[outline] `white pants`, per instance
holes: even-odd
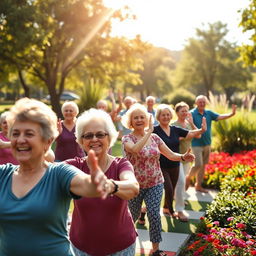
[[[174,198],[175,202],[175,212],[182,211],[185,209],[185,178],[187,174],[188,174],[191,167],[190,163],[180,163],[180,167],[178,180],[176,185]]]

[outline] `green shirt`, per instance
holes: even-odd
[[[180,142],[180,153],[183,154],[191,147],[191,144],[192,138],[190,139],[181,139]],[[186,127],[184,127],[177,121],[173,122],[172,125],[174,125],[178,127],[184,128],[188,130],[193,130],[193,127],[188,123],[186,123]]]

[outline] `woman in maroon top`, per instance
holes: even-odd
[[[63,161],[77,156],[78,157],[82,157],[85,155],[82,149],[76,141],[75,132],[76,120],[77,114],[78,116],[79,111],[78,107],[76,103],[72,101],[66,101],[62,106],[62,112],[64,119],[63,121],[59,120],[58,125],[59,135],[56,140],[55,157],[55,161]]]
[[[112,191],[105,200],[97,198],[83,198],[74,201],[74,208],[70,231],[70,239],[73,245],[75,254],[80,256],[91,255],[95,256],[110,255],[135,255],[135,243],[137,235],[131,215],[128,209],[128,200],[136,196],[139,191],[139,186],[134,174],[133,168],[130,162],[124,158],[115,157],[108,154],[109,148],[115,143],[118,133],[116,130],[109,114],[101,110],[92,109],[84,112],[78,119],[76,125],[76,135],[78,143],[82,146],[85,151],[93,150],[98,158],[98,163],[100,168],[108,178],[107,188]],[[66,163],[72,164],[86,173],[90,173],[91,166],[88,162],[87,157],[77,158],[66,160]]]

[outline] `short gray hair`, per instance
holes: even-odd
[[[55,113],[51,108],[42,102],[38,101],[38,100],[26,98],[21,98],[23,99],[17,100],[15,104],[10,110],[6,118],[8,126],[8,135],[10,136],[15,120],[22,122],[30,121],[39,124],[41,128],[42,138],[45,140],[51,139],[55,139],[58,135],[57,122],[57,117]]]
[[[145,100],[146,104],[149,100],[153,100],[155,103],[156,100],[154,96],[147,96]]]
[[[159,121],[159,117],[161,113],[163,110],[168,110],[171,114],[173,118],[174,114],[174,110],[169,105],[165,104],[162,104],[158,105],[158,106],[156,110],[156,120]]]
[[[89,124],[94,120],[100,120],[104,123],[105,129],[105,130],[109,135],[110,148],[111,147],[112,147],[116,141],[117,137],[118,137],[118,133],[112,120],[109,114],[106,112],[100,109],[99,109],[92,108],[88,110],[83,112],[78,118],[76,122],[76,130],[75,134],[77,139],[76,139],[79,144],[82,145],[82,137],[85,127]]]
[[[79,109],[77,104],[73,101],[65,101],[62,106],[61,108],[62,114],[63,114],[65,107],[70,106],[75,110],[77,116],[78,112],[79,114]]]
[[[134,103],[136,104],[133,104],[125,114],[125,115],[122,116],[121,122],[124,127],[128,129],[133,129],[131,122],[131,117],[133,112],[137,110],[139,110],[143,112],[145,114],[148,121],[150,120],[150,116],[151,114],[147,111],[146,107],[139,103]],[[152,118],[152,122],[153,124],[153,119],[155,118]]]

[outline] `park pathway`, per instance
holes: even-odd
[[[186,193],[187,203],[185,211],[189,218],[189,222],[180,222],[179,220],[164,216],[161,211],[162,225],[163,229],[162,236],[163,240],[160,245],[160,249],[165,251],[167,255],[172,256],[178,255],[180,247],[183,246],[190,236],[196,230],[196,226],[199,222],[201,217],[205,215],[205,211],[208,204],[210,204],[217,194],[217,191],[211,190],[207,193],[196,192],[194,188],[190,187]],[[145,226],[140,225],[136,224],[137,231],[139,235],[136,242],[136,256],[150,255],[149,254],[151,246],[151,242],[149,241],[148,224],[147,217]]]

